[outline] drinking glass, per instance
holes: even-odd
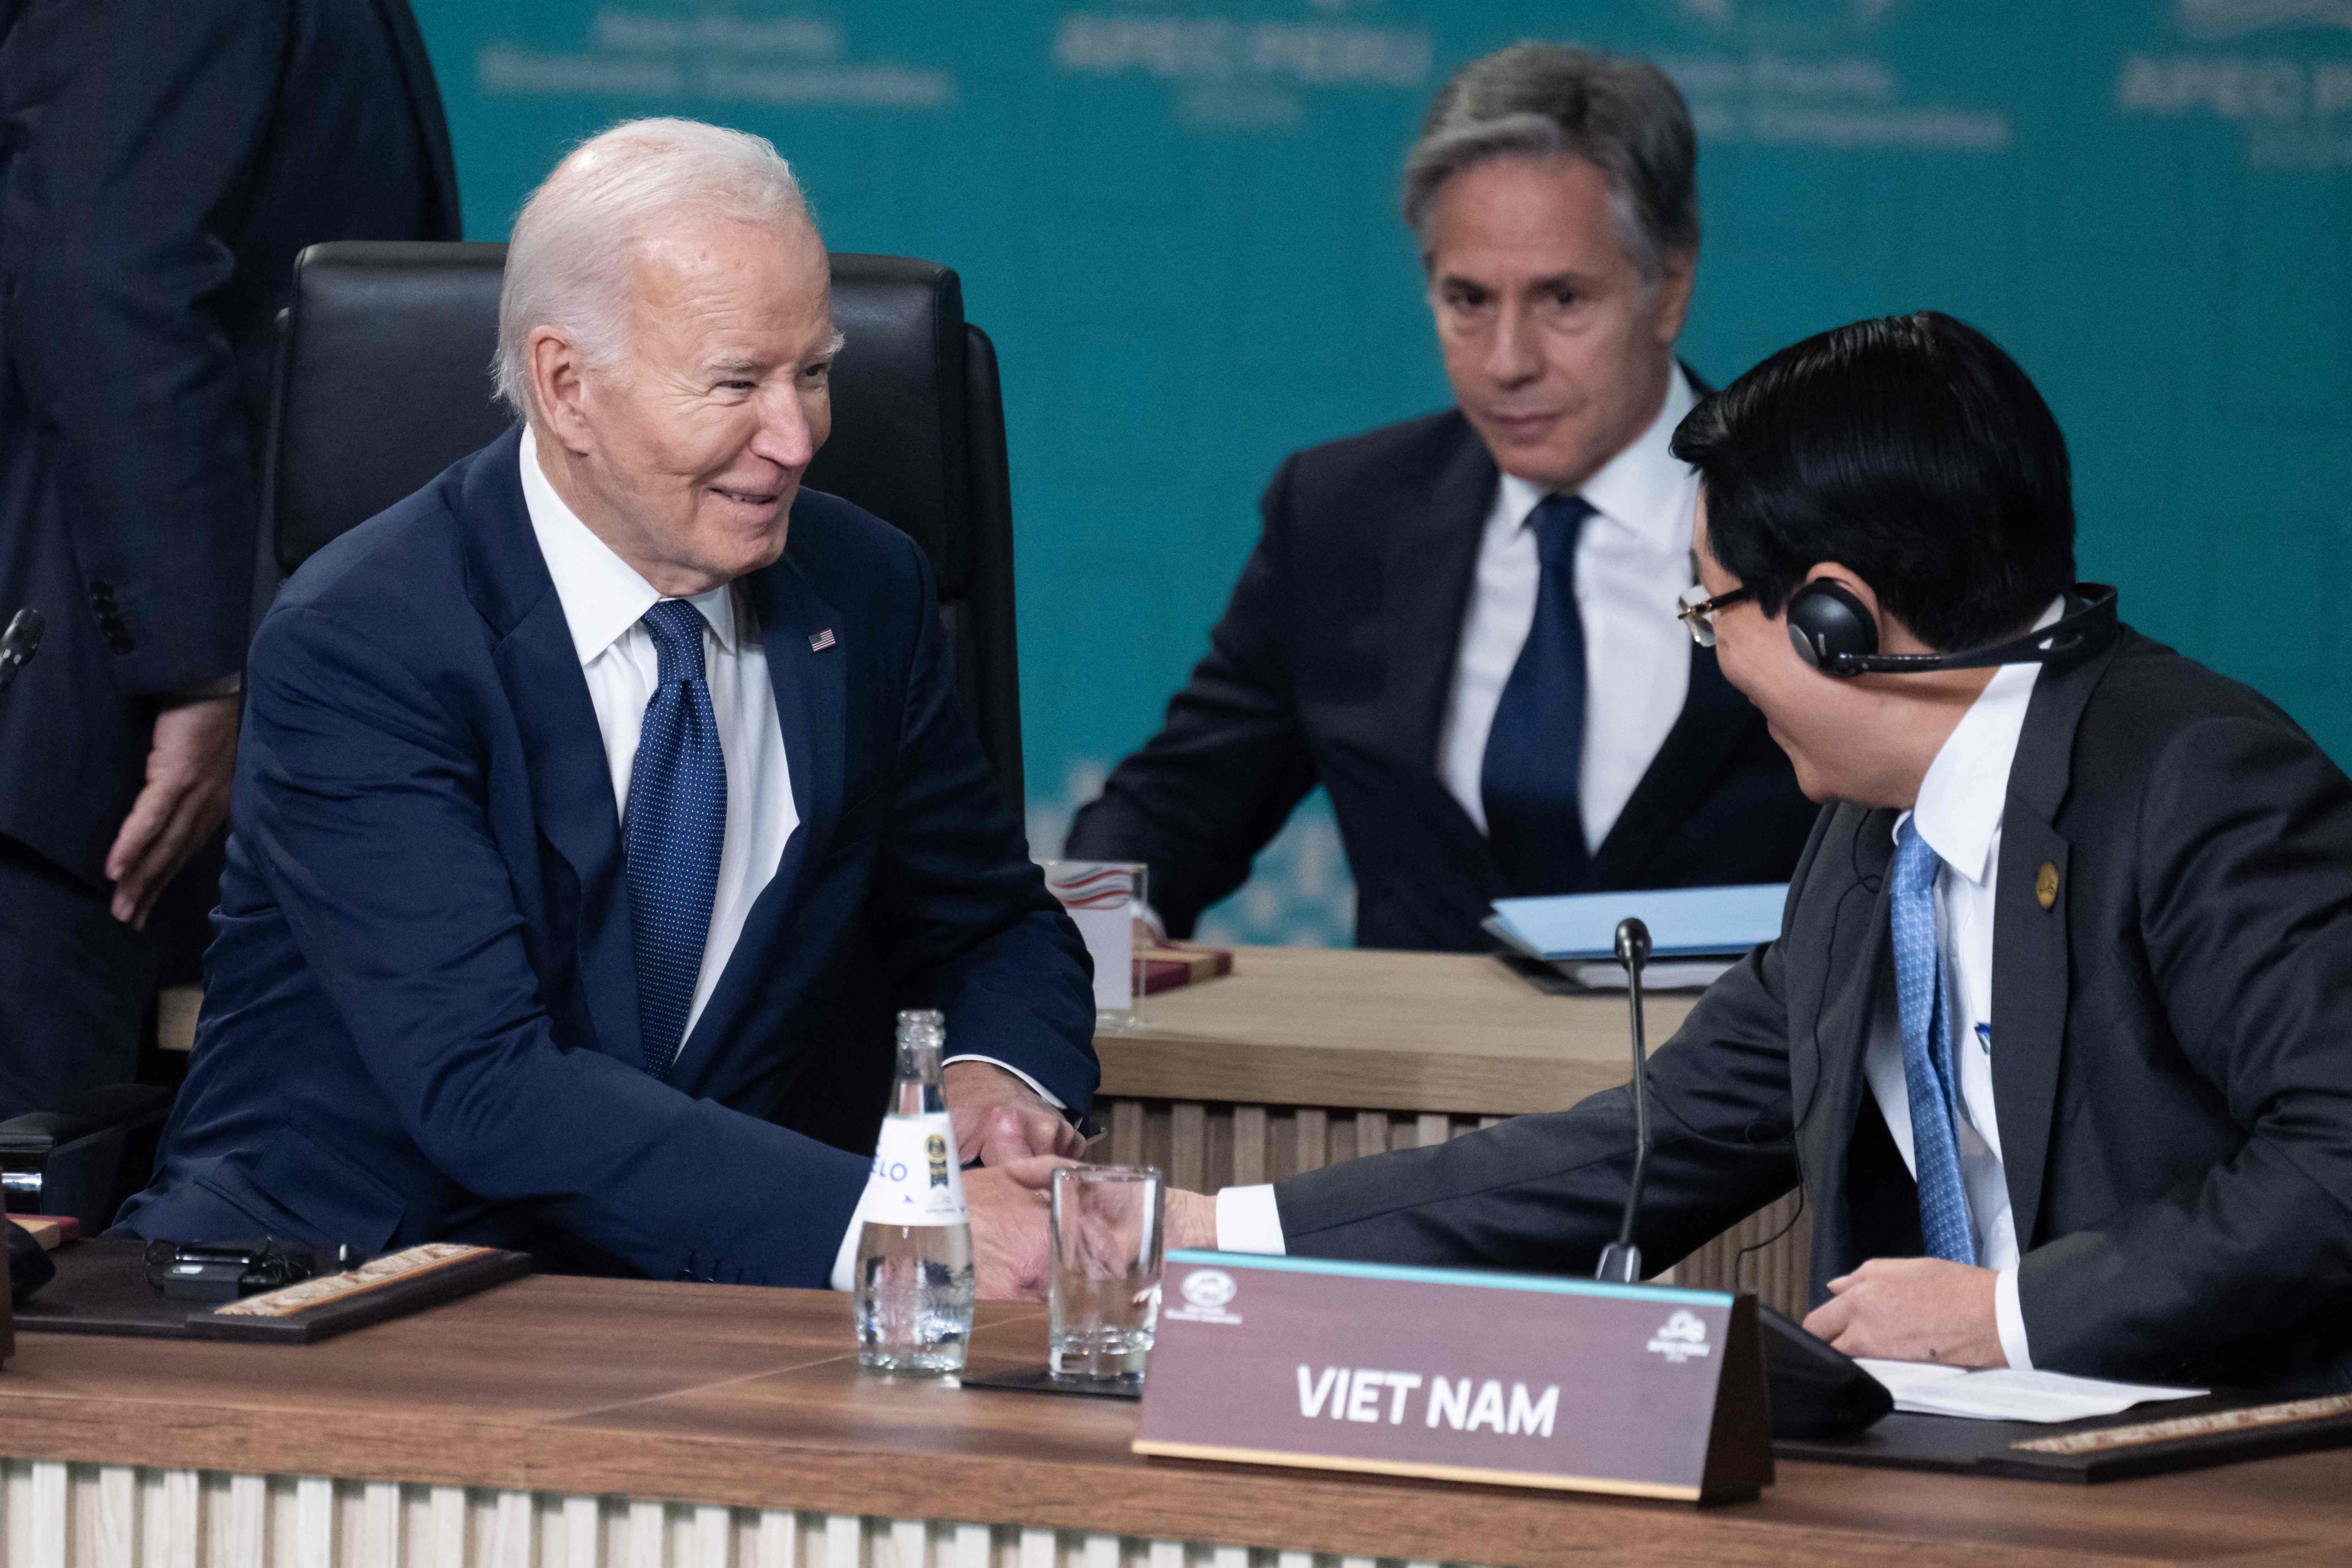
[[[1079,1165],[1055,1171],[1050,1196],[1049,1361],[1051,1375],[1058,1381],[1139,1384],[1156,1327],[1163,1260],[1164,1184],[1157,1168]]]
[[[1141,1021],[1142,964],[1135,950],[1134,925],[1148,905],[1148,868],[1142,863],[1055,860],[1040,863],[1048,886],[1077,928],[1092,959],[1098,1032],[1118,1033],[1134,1028]]]

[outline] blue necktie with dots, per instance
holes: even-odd
[[[1542,501],[1528,519],[1537,538],[1540,568],[1536,616],[1497,704],[1482,762],[1481,793],[1494,858],[1510,891],[1524,896],[1580,890],[1591,865],[1580,807],[1580,774],[1585,716],[1586,668],[1585,644],[1574,586],[1574,557],[1579,534],[1596,509],[1574,495],[1554,495]]]
[[[1899,835],[1891,873],[1891,927],[1905,1070],[1923,1244],[1927,1256],[1969,1264],[1976,1263],[1975,1247],[1958,1157],[1957,1131],[1957,1073],[1936,921],[1934,889],[1941,860],[1909,820]]]
[[[656,603],[641,619],[657,648],[658,682],[646,710],[627,797],[625,837],[645,1066],[656,1079],[667,1075],[681,1044],[702,963],[724,841],[727,790],[724,759],[704,668],[703,617],[691,603],[672,598]]]

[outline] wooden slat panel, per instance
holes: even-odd
[[[1297,1144],[1292,1173],[1322,1168],[1332,1161],[1328,1135],[1328,1116],[1324,1110],[1301,1107],[1296,1110],[1294,1117]]]
[[[1386,1149],[1424,1146],[1500,1124],[1504,1118],[1405,1110],[1395,1111],[1122,1099],[1105,1102],[1113,1128],[1109,1158],[1116,1163],[1157,1164],[1175,1186],[1196,1191],[1272,1181]],[[1807,1309],[1810,1224],[1801,1221],[1738,1262],[1739,1251],[1782,1231],[1796,1211],[1793,1194],[1700,1247],[1675,1269],[1675,1282],[1696,1289],[1753,1290],[1767,1305],[1800,1319]]]
[[[1144,1103],[1139,1100],[1120,1100],[1111,1102],[1110,1163],[1133,1165],[1146,1163],[1144,1150]]]
[[[995,1525],[951,1517],[900,1519],[877,1530],[856,1517],[482,1489],[457,1494],[473,1528],[447,1568],[493,1568],[509,1553],[514,1501],[564,1525],[560,1537],[544,1530],[530,1568],[568,1563],[572,1521],[584,1516],[635,1525],[618,1560],[676,1568],[799,1568],[797,1537],[814,1529],[807,1568],[1446,1568],[1478,1557],[1440,1557],[1448,1545],[1487,1542],[1534,1568],[1589,1556],[1612,1562],[1742,1563],[1767,1568],[1817,1568],[1825,1562],[1959,1568],[1997,1561],[2011,1568],[2230,1563],[2242,1568],[2313,1568],[2342,1561],[2340,1455],[2325,1453],[2250,1462],[2218,1473],[2160,1478],[2122,1488],[2067,1489],[1801,1464],[1783,1466],[1779,1485],[1756,1505],[1719,1510],[1631,1508],[1563,1498],[1291,1478],[1270,1490],[1236,1470],[1201,1492],[1203,1540]],[[122,1516],[162,1517],[142,1504],[205,1490],[246,1507],[257,1492],[275,1551],[244,1555],[225,1533],[205,1543],[191,1568],[268,1568],[320,1560],[318,1521],[331,1510],[333,1568],[363,1568],[370,1485],[355,1481],[37,1462],[53,1468],[37,1486],[35,1462],[8,1464],[8,1568],[36,1562],[35,1542],[70,1568],[126,1568],[138,1555],[118,1524]],[[1382,1516],[1339,1555],[1243,1542],[1310,1520],[1327,1531],[1370,1509]],[[961,1463],[933,1450],[920,1454],[926,1478],[945,1481]],[[428,1494],[417,1488],[401,1499],[419,1510],[416,1545],[424,1546]],[[1229,1487],[1256,1490],[1227,1510],[1215,1501]],[[1496,1515],[1518,1515],[1522,1534],[1492,1526]],[[1607,1549],[1577,1553],[1573,1542],[1598,1541]],[[1367,1554],[1392,1542],[1396,1557]],[[419,1550],[415,1568],[441,1560]]]
[[[570,1497],[562,1501],[562,1568],[603,1568],[604,1531],[601,1508],[595,1498]]]
[[[1174,1101],[1171,1106],[1170,1152],[1165,1169],[1169,1183],[1178,1187],[1197,1192],[1204,1187],[1207,1163],[1206,1107],[1196,1101]]]
[[[126,1466],[108,1466],[99,1468],[90,1519],[88,1558],[105,1568],[131,1568],[140,1561],[141,1502],[136,1468]]]
[[[1271,1162],[1268,1138],[1266,1108],[1256,1105],[1238,1105],[1234,1108],[1232,1138],[1233,1154],[1232,1184],[1237,1185],[1256,1184],[1267,1181]]]
[[[151,1536],[149,1560],[157,1568],[197,1568],[199,1549],[203,1539],[202,1492],[199,1473],[192,1469],[171,1469],[160,1473],[159,1505],[153,1516],[159,1528]]]
[[[333,1568],[337,1561],[335,1489],[333,1479],[324,1477],[304,1477],[296,1482],[295,1524],[292,1559],[296,1568]]]

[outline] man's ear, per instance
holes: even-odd
[[[1877,628],[1879,651],[1893,654],[1920,654],[1944,651],[1924,642],[1902,620],[1883,607],[1872,587],[1857,574],[1833,561],[1816,563],[1808,573],[1805,581],[1833,580],[1859,599]]]
[[[533,330],[526,344],[526,365],[535,410],[547,433],[571,452],[585,455],[597,446],[587,405],[589,394],[582,358],[572,343],[552,326],[542,325]]]
[[[1656,329],[1659,342],[1671,346],[1683,330],[1693,292],[1697,257],[1695,250],[1669,251],[1662,259],[1661,274],[1655,285],[1658,310]]]

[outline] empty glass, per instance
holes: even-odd
[[[1053,1176],[1050,1209],[1049,1358],[1051,1376],[1063,1381],[1139,1384],[1156,1327],[1163,1259],[1164,1189],[1161,1173],[1155,1168],[1082,1165],[1057,1170]]]

